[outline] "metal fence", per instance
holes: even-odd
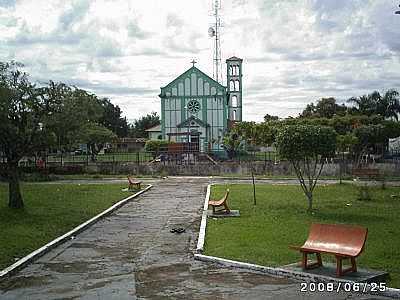
[[[150,152],[143,151],[128,153],[117,153],[99,154],[95,156],[88,154],[67,154],[63,153],[57,154],[48,154],[39,156],[25,157],[19,161],[19,165],[22,167],[42,167],[53,166],[76,165],[88,165],[94,163],[125,163],[146,164],[154,162],[173,163],[181,164],[189,161],[194,162],[207,161],[207,160],[240,162],[257,161],[268,161],[279,162],[279,157],[276,152],[246,152],[236,153],[233,158],[228,158],[225,151],[209,153],[204,153],[196,151],[188,151],[176,151],[170,152],[166,151]],[[1,157],[0,161],[4,163],[6,162],[6,157]]]
[[[219,161],[227,161],[239,163],[245,163],[251,161],[280,163],[281,159],[277,152],[272,151],[266,152],[243,152],[237,153],[231,158],[228,157],[225,151],[209,153],[204,153],[196,151],[185,151],[167,151],[149,152],[143,151],[128,153],[117,153],[99,154],[93,157],[89,154],[83,154],[79,155],[70,153],[50,154],[39,156],[25,157],[18,164],[23,167],[37,167],[41,168],[51,166],[79,165],[83,166],[95,163],[134,163],[139,165],[158,162],[167,163],[183,164],[188,162],[193,163],[210,160]],[[378,157],[373,155],[365,157],[366,162],[389,162],[400,159],[399,153],[388,153],[387,155]],[[328,159],[326,163],[340,162],[344,159],[340,154],[338,156]],[[7,158],[0,156],[0,162],[5,163]],[[348,156],[345,160],[351,160]]]

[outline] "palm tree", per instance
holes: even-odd
[[[377,113],[381,114],[384,118],[394,119],[398,122],[398,115],[400,112],[400,101],[398,97],[400,93],[393,89],[389,89],[391,90],[386,91],[383,97],[381,97],[377,107]]]
[[[380,96],[379,92],[376,92],[376,91],[371,94],[365,95],[358,97],[353,97],[347,100],[348,103],[354,103],[356,107],[356,111],[361,114],[364,114],[369,116],[373,114],[376,110],[376,104],[377,98],[378,100]]]
[[[347,100],[347,102],[355,104],[355,109],[358,113],[370,116],[374,114],[380,115],[385,118],[395,119],[398,120],[398,115],[400,112],[400,101],[398,97],[399,93],[393,89],[389,89],[382,97],[379,92],[375,91],[371,94],[365,95],[358,97],[353,97]]]

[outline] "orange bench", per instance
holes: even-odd
[[[218,212],[224,212],[228,214],[230,213],[230,210],[228,206],[227,201],[229,193],[229,189],[227,189],[225,194],[223,198],[219,200],[209,200],[208,204],[209,204],[210,207],[211,205],[214,215],[216,212],[215,208],[223,206],[224,208],[221,210],[216,211]]]
[[[134,190],[140,190],[141,188],[141,183],[143,182],[133,179],[135,178],[133,178],[129,176],[127,177],[128,179],[128,189],[129,191]]]
[[[364,248],[367,236],[368,229],[363,227],[337,224],[312,224],[310,230],[309,235],[303,246],[299,247],[293,246],[289,247],[298,250],[302,253],[302,260],[301,264],[303,269],[310,269],[322,266],[321,253],[333,254],[336,258],[336,276],[339,277],[348,272],[356,272],[357,268],[355,258],[360,255]],[[308,254],[316,254],[317,262],[309,264],[307,258]],[[350,259],[351,263],[351,267],[343,270],[342,259]]]

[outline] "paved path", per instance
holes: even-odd
[[[173,299],[347,299],[351,298],[364,299],[378,299],[377,297],[363,295],[300,293],[300,284],[284,279],[274,278],[260,273],[226,268],[217,265],[194,261],[192,252],[195,248],[206,185],[211,181],[207,178],[171,178],[154,182],[155,186],[148,192],[131,202],[71,240],[56,248],[10,278],[0,282],[0,299]],[[170,229],[182,225],[188,226],[186,232],[180,235],[170,233]]]

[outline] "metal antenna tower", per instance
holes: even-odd
[[[221,8],[221,0],[214,0],[212,11],[213,11],[213,16],[215,20],[213,24],[209,29],[209,35],[214,38],[213,64],[213,77],[217,82],[222,83],[222,79],[221,56],[221,52],[220,35],[221,21],[219,13],[219,11]]]

